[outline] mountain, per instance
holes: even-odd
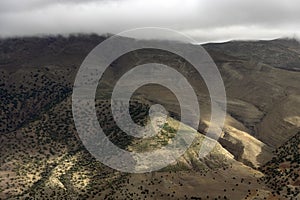
[[[124,133],[114,121],[110,109],[109,97],[115,83],[123,74],[134,66],[155,61],[173,67],[187,78],[197,93],[201,112],[200,126],[195,130],[183,123],[185,130],[199,133],[190,148],[174,163],[159,171],[141,174],[130,174],[116,171],[95,160],[84,147],[78,136],[72,116],[71,94],[73,85],[78,68],[85,57],[96,45],[103,41],[107,37],[95,35],[74,35],[69,37],[57,36],[47,37],[10,38],[0,40],[0,139],[1,143],[0,172],[0,199],[52,198],[65,199],[136,199],[140,198],[159,199],[295,199],[299,193],[299,162],[298,157],[299,151],[300,112],[299,108],[300,98],[300,44],[294,39],[280,39],[269,41],[234,41],[223,43],[205,44],[204,47],[216,63],[224,81],[227,97],[227,116],[221,137],[216,141],[209,139],[217,144],[210,154],[200,160],[198,153],[210,122],[210,100],[206,85],[190,64],[178,56],[165,51],[149,49],[134,51],[120,57],[109,66],[99,84],[95,100],[98,120],[105,133],[114,144],[129,151],[150,151],[157,148],[161,148],[172,141],[180,120],[180,106],[173,93],[158,85],[144,86],[137,90],[131,101],[131,116],[136,123],[144,124],[149,121],[148,112],[150,105],[160,103],[171,113],[158,136],[148,139],[136,139]],[[196,45],[190,45],[190,49],[200,48]]]

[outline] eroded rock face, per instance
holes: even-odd
[[[271,148],[265,144],[249,134],[243,131],[241,131],[232,127],[225,127],[224,130],[224,135],[223,137],[219,139],[219,141],[222,145],[225,148],[234,155],[236,160],[240,161],[249,166],[257,168],[258,167],[263,165],[271,159],[273,154],[272,153],[272,148]]]

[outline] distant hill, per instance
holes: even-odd
[[[300,61],[299,52],[300,54],[300,44],[298,40],[286,38],[287,39],[279,39],[268,41],[232,41],[224,43],[208,44],[204,45],[209,52],[209,50],[227,54],[228,55],[236,57],[238,59],[245,60],[262,63],[269,65],[273,67],[291,70],[299,71],[300,69],[299,65]]]

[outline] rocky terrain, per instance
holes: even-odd
[[[83,146],[77,134],[72,116],[71,96],[73,83],[78,69],[85,56],[100,42],[104,40],[105,36],[89,35],[78,35],[67,37],[62,36],[0,39],[0,133],[1,149],[0,166],[0,199],[180,199],[299,199],[299,150],[300,112],[299,108],[300,98],[300,44],[294,39],[281,39],[270,41],[236,41],[214,44],[204,44],[205,48],[218,66],[225,84],[227,96],[227,115],[222,135],[212,152],[203,159],[199,159],[198,153],[210,122],[210,101],[205,84],[200,76],[195,75],[195,70],[183,59],[173,54],[158,50],[142,50],[129,53],[117,59],[107,70],[99,83],[95,102],[99,122],[105,133],[114,144],[129,151],[149,151],[160,148],[172,141],[180,120],[180,112],[178,102],[173,93],[158,85],[145,86],[137,90],[131,102],[130,113],[135,123],[144,124],[149,121],[148,114],[149,108],[152,104],[161,103],[170,114],[160,133],[153,138],[142,140],[129,136],[119,129],[113,119],[110,109],[109,95],[116,81],[133,66],[154,61],[173,67],[186,76],[197,93],[201,111],[201,118],[197,136],[188,151],[174,163],[157,172],[141,174],[131,174],[119,172],[108,167],[95,160]],[[187,131],[192,130],[188,125],[183,125]]]

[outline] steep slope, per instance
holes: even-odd
[[[258,127],[258,138],[268,144],[272,146],[278,147],[278,145],[282,144],[282,141],[286,141],[297,133],[300,129],[300,109],[296,109],[295,105],[300,105],[300,95],[293,94],[286,97],[279,101],[277,105],[274,106],[264,118]],[[277,108],[280,107],[280,109]]]
[[[275,151],[275,156],[265,165],[260,169],[266,176],[260,179],[264,182],[274,191],[271,193],[275,194],[280,195],[289,199],[298,199],[300,192],[300,156],[299,158],[300,153],[299,148],[300,150],[300,131],[296,135],[291,138],[285,143]]]

